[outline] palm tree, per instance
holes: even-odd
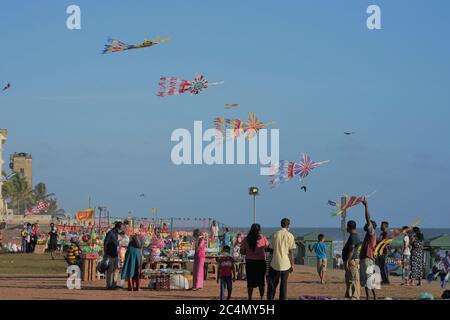
[[[66,214],[65,210],[58,208],[57,202],[56,199],[51,199],[49,208],[47,212],[47,214],[52,216],[54,218],[65,218]]]
[[[36,184],[33,190],[33,198],[35,202],[44,201],[50,198],[50,197],[54,197],[56,195],[53,193],[47,193],[47,189],[45,183],[41,183],[43,182]]]
[[[2,188],[2,195],[6,202],[6,199],[9,199],[8,203],[8,207],[12,209],[15,214],[21,214],[23,210],[24,210],[33,204],[32,191],[27,182],[26,179],[16,174],[8,181],[3,183]]]
[[[49,209],[48,209],[46,213],[54,217],[64,217],[66,212],[62,209],[58,209],[57,201],[54,193],[47,193],[47,189],[45,183],[41,183],[36,184],[33,190],[33,199],[35,203],[37,203],[41,201],[45,201],[50,203]]]

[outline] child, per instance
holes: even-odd
[[[313,245],[312,248],[309,244],[309,250],[315,252],[317,259],[317,271],[319,275],[321,283],[321,284],[325,284],[325,275],[327,263],[327,256],[326,251],[327,247],[324,241],[325,239],[324,235],[319,233],[318,238],[318,242]]]
[[[234,262],[234,258],[230,254],[230,250],[231,250],[229,246],[223,246],[223,256],[218,258],[217,284],[220,279],[220,300],[224,300],[224,291],[226,286],[228,294],[227,296],[227,300],[230,300],[232,292],[232,282],[236,280],[236,275]]]

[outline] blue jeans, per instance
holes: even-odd
[[[220,279],[220,300],[224,300],[224,295],[225,287],[227,290],[227,300],[230,300],[232,292],[232,277],[230,276],[222,276]]]

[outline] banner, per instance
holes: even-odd
[[[77,212],[76,215],[76,220],[83,222],[85,221],[92,222],[95,220],[95,208],[91,208],[89,209]]]

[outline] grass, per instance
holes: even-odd
[[[63,275],[67,269],[67,264],[61,255],[56,256],[55,260],[52,260],[50,254],[47,253],[43,254],[34,254],[0,254],[0,275],[19,274],[42,274]]]

